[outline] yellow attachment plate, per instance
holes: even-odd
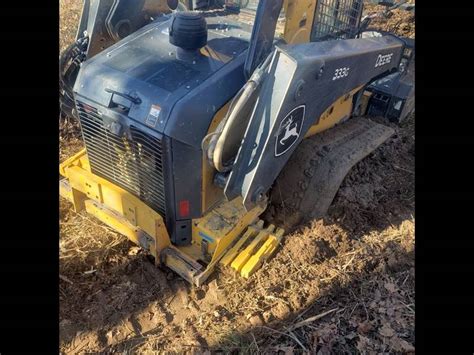
[[[353,96],[363,88],[360,86],[344,95],[339,98],[324,112],[323,112],[315,125],[311,126],[305,135],[305,138],[309,137],[326,130],[332,127],[346,119],[350,117],[352,111],[353,105]]]
[[[246,278],[250,277],[254,272],[260,268],[264,261],[268,260],[273,254],[276,250],[279,244],[284,233],[283,229],[279,229],[275,234],[270,234],[265,242],[255,254],[250,257],[250,258],[241,269],[241,275]]]
[[[255,239],[240,253],[237,256],[231,264],[231,267],[237,271],[240,272],[242,268],[250,258],[258,246],[264,239],[269,233],[273,232],[274,226],[272,225],[265,230],[260,231]]]
[[[233,269],[240,273],[243,277],[247,278],[260,268],[264,261],[271,257],[276,250],[284,234],[284,230],[280,228],[275,229],[275,225],[271,225],[263,230],[263,221],[259,220],[256,224],[250,225],[243,235],[232,248],[229,249],[220,262],[221,265],[226,266],[230,265]],[[249,244],[242,250],[240,249],[247,243]]]
[[[224,266],[227,266],[234,260],[242,246],[243,246],[248,239],[253,237],[262,229],[263,225],[263,221],[260,220],[255,226],[253,225],[249,226],[247,230],[244,234],[238,241],[224,256],[219,263]]]

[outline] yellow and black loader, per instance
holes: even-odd
[[[72,203],[76,211],[85,210],[127,237],[155,257],[156,265],[166,265],[191,283],[202,285],[217,265],[233,268],[244,277],[249,277],[276,251],[285,233],[303,221],[324,216],[349,169],[391,136],[393,129],[363,117],[374,102],[370,85],[390,76],[404,77],[410,62],[412,48],[407,41],[394,35],[367,31],[367,21],[362,18],[363,0],[266,0],[228,3],[204,1],[180,3],[176,1],[86,0],[76,40],[60,57],[61,102],[63,111],[78,118],[86,148],[60,164],[60,194]],[[412,100],[408,97],[390,98],[399,108],[399,119],[410,113]]]

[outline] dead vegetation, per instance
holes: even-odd
[[[414,12],[408,12],[404,10],[400,9],[395,9],[389,13],[387,18],[377,18],[372,21],[369,28],[374,28],[385,31],[395,33],[399,35],[411,38],[415,38],[415,16]],[[368,13],[382,12],[386,9],[384,6],[372,4],[365,4],[365,12]]]
[[[59,31],[60,35],[59,39],[60,45],[60,52],[64,51],[68,45],[74,42],[81,14],[83,1],[79,0],[60,0],[60,19],[59,23],[60,27]],[[59,129],[60,133],[59,138],[60,152],[60,162],[83,148],[83,144],[80,139],[80,130],[78,122],[76,120],[60,115],[59,120]]]
[[[60,200],[60,353],[109,352],[148,353],[159,351],[202,353],[209,349],[250,353],[260,352],[301,353],[412,353],[415,345],[414,263],[414,116],[399,127],[392,124],[397,133],[379,149],[357,165],[345,179],[326,219],[303,226],[291,235],[286,236],[277,255],[247,281],[225,269],[215,274],[208,284],[200,288],[193,288],[167,269],[156,269],[147,256],[125,238],[86,214],[72,212],[70,204]],[[73,40],[82,2],[78,0],[61,0],[61,48]],[[64,123],[60,138],[60,159],[64,159],[83,147],[78,132],[70,121]]]

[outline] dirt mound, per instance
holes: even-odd
[[[395,9],[390,12],[386,18],[377,18],[373,20],[370,24],[369,28],[373,28],[385,31],[394,33],[400,36],[411,38],[415,38],[415,12],[402,9]],[[371,4],[364,4],[364,14],[375,13],[379,13],[383,12],[386,8],[384,6]]]

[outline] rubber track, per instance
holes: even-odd
[[[372,152],[395,132],[392,128],[376,123],[365,118],[359,117],[347,121],[333,128],[304,140],[295,151],[273,186],[270,196],[270,207],[267,211],[264,218],[281,227],[289,232],[300,224],[312,219],[318,219],[324,217],[334,198],[344,178],[353,166]]]

